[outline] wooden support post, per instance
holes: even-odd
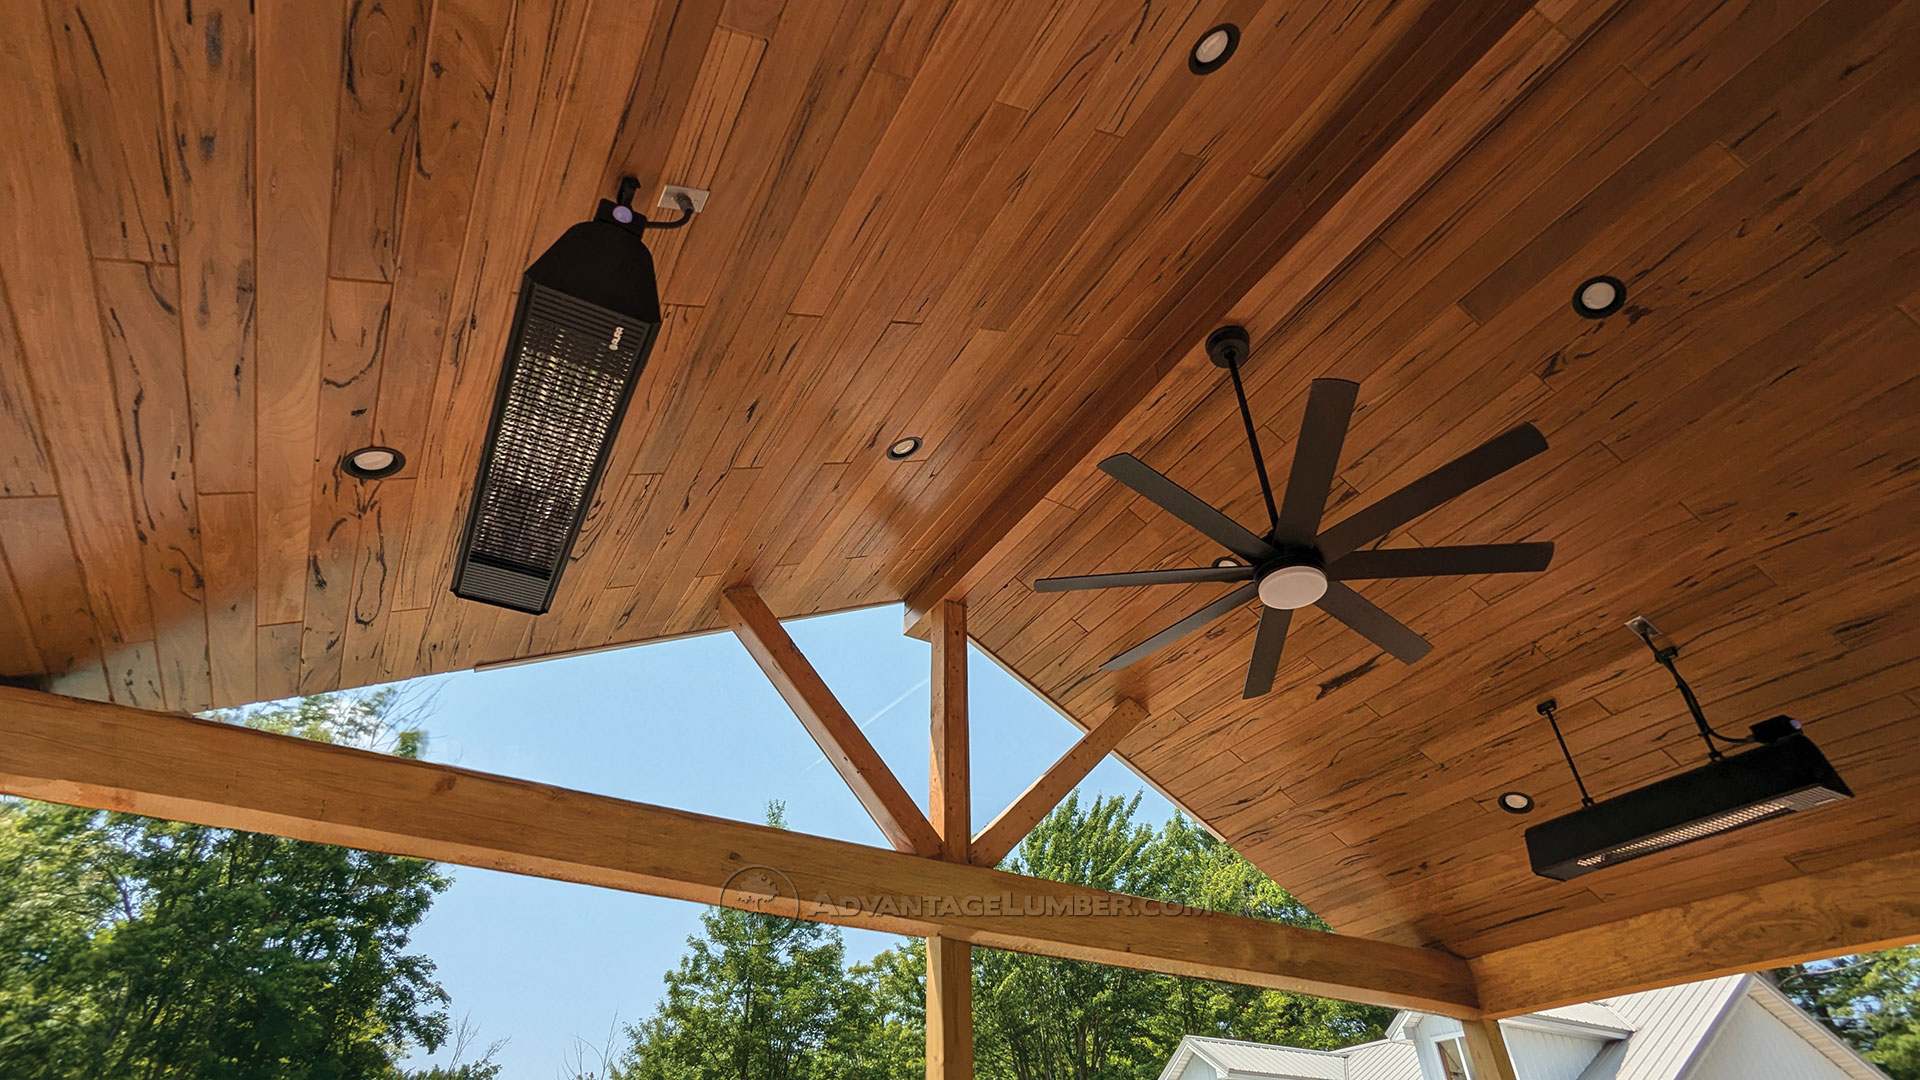
[[[927,938],[926,1080],[973,1080],[974,1074],[971,975],[971,946],[966,942],[941,936]]]
[[[1102,722],[1089,731],[972,841],[971,858],[980,865],[996,865],[1131,731],[1149,714],[1136,700],[1122,700]]]
[[[1463,1044],[1466,1052],[1468,1070],[1475,1080],[1517,1080],[1516,1073],[1497,1020],[1488,1018],[1462,1020],[1464,1032]]]
[[[967,684],[967,635],[964,602],[947,599],[936,606],[933,630],[933,657],[930,681],[932,713],[929,811],[941,836],[943,856],[953,862],[969,862],[969,843],[971,832],[969,732]]]
[[[945,600],[934,606],[932,630],[930,796],[928,809],[941,835],[943,859],[958,863],[968,863],[971,823],[966,611],[963,601]],[[974,1076],[970,943],[938,934],[927,939],[926,1024],[926,1075],[929,1080],[971,1080]]]
[[[940,853],[940,840],[932,825],[753,588],[744,586],[724,590],[720,606],[726,621],[894,847],[910,854],[930,856]]]

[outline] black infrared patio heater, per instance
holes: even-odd
[[[678,228],[692,218],[693,206],[682,195],[678,220],[651,223],[630,208],[638,181],[626,178],[616,200],[602,200],[592,220],[572,226],[524,272],[452,585],[458,597],[534,614],[547,612],[657,334],[662,318],[653,260],[643,240],[646,229]]]
[[[1534,874],[1563,881],[1673,848],[1851,798],[1853,793],[1793,718],[1782,715],[1752,725],[1748,737],[1727,737],[1710,726],[1694,693],[1673,663],[1678,647],[1655,645],[1657,631],[1645,619],[1636,618],[1628,626],[1653,649],[1657,660],[1670,671],[1709,750],[1707,764],[1598,803],[1589,796],[1560,733],[1552,700],[1537,707],[1550,722],[1581,792],[1582,808],[1526,830],[1524,838]],[[1715,743],[1751,744],[1753,748],[1733,755],[1723,754]]]

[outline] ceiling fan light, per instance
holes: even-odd
[[[594,220],[571,227],[524,273],[453,582],[453,593],[463,598],[536,614],[547,612],[660,326],[661,312],[652,258],[642,239],[643,222],[618,222],[613,201],[603,200]]]
[[[1308,606],[1320,600],[1327,591],[1328,580],[1324,571],[1315,566],[1298,565],[1281,567],[1270,572],[1260,580],[1258,590],[1259,599],[1267,607],[1286,610],[1294,610]]]

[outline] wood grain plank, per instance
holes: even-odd
[[[107,673],[101,661],[102,650],[88,615],[89,603],[75,550],[68,539],[68,528],[57,500],[50,497],[0,499],[0,552],[9,570],[21,610],[30,624],[33,642],[37,645],[41,667],[31,674],[46,674],[49,687],[63,693],[104,701],[111,699]]]
[[[0,230],[0,266],[21,358],[71,534],[71,553],[78,559],[93,626],[87,629],[105,649],[154,637],[131,508],[132,499],[99,312],[68,145],[57,104],[49,32],[42,12],[35,5],[13,4],[0,9],[0,94],[9,104],[0,114],[0,202],[34,211],[8,215]],[[26,593],[35,587],[16,571],[16,584]],[[60,652],[43,640],[42,652]]]
[[[771,37],[781,18],[787,0],[727,0],[720,16],[720,23],[728,28],[764,38]]]
[[[363,548],[361,536],[373,491],[383,482],[350,477],[336,460],[315,462],[309,495],[311,547],[304,557],[306,594],[297,662],[298,686],[302,693],[319,693],[342,686],[348,633],[356,604],[354,586]],[[316,424],[323,446],[362,446],[370,437],[383,356],[392,287],[383,283],[334,281],[328,297],[325,352]]]
[[[16,587],[4,556],[4,544],[0,542],[0,676],[25,682],[35,682],[48,670],[33,639],[30,616]]]
[[[256,555],[259,562],[255,613],[264,624],[297,621],[302,618],[316,462],[366,444],[317,446],[315,412],[322,379],[322,342],[327,330],[327,260],[318,255],[329,248],[330,194],[349,214],[355,211],[351,142],[360,136],[362,93],[376,80],[363,56],[353,57],[343,106],[313,91],[339,78],[347,13],[341,0],[267,0],[256,7],[258,177],[254,185],[257,338]],[[356,11],[355,42],[365,33],[364,22],[377,21],[387,6],[359,4]],[[333,159],[337,115],[350,118],[339,165]],[[330,166],[337,191],[329,191]]]
[[[26,363],[4,284],[0,281],[0,497],[9,497],[56,494],[56,486],[31,388],[26,376]]]
[[[602,189],[609,189],[627,174],[639,180],[642,195],[657,195],[663,183],[680,182],[665,172],[668,150],[690,122],[686,114],[695,84],[705,66],[726,0],[657,0],[656,12],[648,27],[646,50],[603,177]]]
[[[192,455],[189,395],[181,339],[177,272],[171,267],[102,262],[95,265],[122,435],[131,459],[135,515],[154,620],[155,643],[165,706],[176,711],[201,711],[211,706],[204,569]]]
[[[182,328],[192,401],[196,480],[203,493],[252,492],[255,482],[256,384],[254,207],[252,185],[255,149],[253,12],[238,0],[160,0],[156,8],[161,44],[161,81],[165,99],[184,318]]]
[[[416,476],[428,457],[426,439],[432,391],[450,329],[452,299],[489,127],[488,122],[512,6],[510,0],[440,0],[436,5],[418,111],[418,137],[402,214],[388,350],[375,415],[375,442],[406,452],[410,465],[401,475]]]
[[[651,34],[639,32],[650,24],[658,9],[656,0],[640,0],[620,5],[590,5],[579,28],[581,46],[572,53],[571,69],[560,89],[562,98],[543,158],[535,158],[543,172],[531,178],[544,197],[535,215],[525,260],[531,262],[571,226],[590,218],[599,201],[617,193],[604,174],[609,150],[617,141],[622,110],[631,105]]]
[[[256,677],[256,692],[262,701],[278,701],[296,696],[299,692],[302,628],[298,622],[257,626]]]
[[[374,482],[364,496],[360,510],[360,526],[341,661],[340,687],[357,687],[409,676],[396,675],[389,664],[388,626],[394,620],[391,605],[394,572],[404,547],[406,527],[416,480],[391,478]],[[412,671],[410,660],[405,670]]]
[[[350,0],[344,15],[344,44],[338,31],[331,42],[314,44],[339,65],[338,142],[333,151],[331,245],[322,276],[383,281],[392,280],[398,264],[403,211],[408,201],[408,185],[418,165],[417,147],[422,135],[421,101],[429,34],[430,0]],[[325,0],[305,14],[317,24],[340,21],[338,0]],[[263,103],[269,99],[263,77]]]
[[[163,99],[156,91],[160,75],[153,12],[151,6],[87,0],[49,0],[46,14],[52,30],[62,109],[69,129],[89,247],[95,257],[173,264],[176,255]]]
[[[684,105],[685,115],[661,161],[651,169],[661,178],[649,192],[648,206],[656,204],[662,186],[667,182],[702,189],[710,189],[767,43],[762,38],[729,29],[715,30]],[[654,252],[657,273],[668,279],[674,262],[685,241],[679,231],[658,234],[649,246]]]
[[[253,546],[256,535],[251,494],[202,494],[198,498],[206,587],[205,597],[212,705],[218,709],[261,701],[257,668],[258,638],[252,583],[255,561]]]

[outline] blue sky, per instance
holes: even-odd
[[[718,634],[528,665],[415,680],[413,694],[431,694],[429,759],[628,799],[758,822],[769,799],[783,800],[792,829],[883,846],[881,834],[732,635]],[[455,1017],[468,1016],[479,1029],[478,1043],[511,1039],[498,1058],[514,1079],[552,1077],[583,1041],[598,1049],[614,1026],[649,1014],[698,921],[701,905],[456,866],[453,882],[414,936],[413,947],[435,959]],[[789,631],[909,790],[926,802],[929,645],[902,635],[900,610],[893,606],[787,623]],[[969,665],[975,830],[992,818],[1078,737],[1071,724],[977,652]],[[1080,786],[1082,794],[1144,794],[1141,820],[1163,822],[1174,809],[1111,757]],[[888,935],[846,930],[849,958],[864,959],[898,940]]]

